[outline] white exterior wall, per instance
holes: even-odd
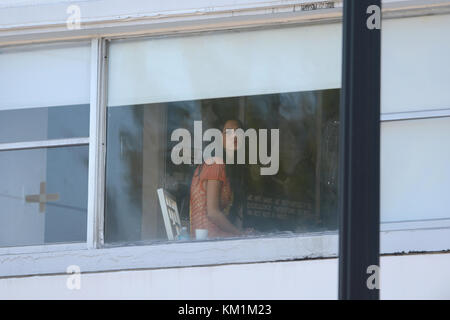
[[[0,299],[337,299],[338,277],[338,259],[320,259],[313,260],[199,267],[125,271],[81,274],[80,290],[69,290],[66,285],[69,275],[40,276],[0,279]],[[382,256],[380,272],[381,299],[450,299],[450,254],[434,254],[395,256]]]

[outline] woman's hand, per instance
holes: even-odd
[[[206,184],[207,210],[207,214],[208,218],[212,220],[219,228],[226,232],[236,235],[241,235],[242,231],[232,224],[228,219],[221,211],[219,207],[219,201],[221,186],[222,182],[214,180],[208,180]]]

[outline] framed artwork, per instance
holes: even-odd
[[[177,205],[176,198],[168,192],[161,188],[160,187],[157,191],[162,213],[167,234],[168,240],[176,240],[181,231],[181,224]]]

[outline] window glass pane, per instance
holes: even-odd
[[[57,106],[88,104],[90,100],[89,96],[90,82],[90,45],[86,44],[74,44],[35,46],[30,46],[18,48],[0,48],[0,110]]]
[[[9,110],[0,110],[0,143],[30,141],[35,141],[51,139],[56,139],[80,137],[89,137],[89,105],[77,105],[73,106],[42,108],[17,109]]]
[[[450,104],[450,76],[450,58],[450,41],[446,41],[450,32],[450,15],[432,15],[411,18],[397,19],[388,19],[383,21],[382,44],[382,60],[381,103],[382,113],[428,110],[448,108]]]
[[[382,122],[381,142],[381,221],[386,222],[420,220],[450,218],[450,197],[448,197],[450,176],[450,149],[447,144],[450,139],[450,118],[431,119]]]
[[[171,38],[111,42],[109,61],[109,94],[107,118],[107,145],[105,239],[106,243],[223,238],[252,235],[288,234],[337,230],[337,187],[341,35],[341,25],[325,25]],[[206,154],[218,140],[226,145],[226,128],[239,129],[251,136],[243,143],[231,142],[230,154],[237,156],[243,149],[245,154],[240,164],[229,164],[222,146]],[[204,136],[208,129],[214,129],[215,139]]]
[[[106,242],[125,241],[137,241],[143,239],[166,239],[166,230],[157,192],[157,188],[163,188],[175,197],[182,225],[194,229],[202,224],[195,224],[195,215],[199,213],[193,209],[195,193],[201,193],[201,189],[193,188],[195,171],[199,167],[193,163],[174,165],[172,152],[178,141],[171,141],[171,135],[177,128],[185,128],[194,139],[194,121],[202,121],[204,131],[209,128],[220,128],[222,122],[228,119],[243,119],[243,128],[265,129],[269,131],[279,129],[279,140],[278,165],[273,158],[271,167],[279,169],[273,175],[261,175],[261,164],[226,165],[225,173],[230,175],[237,174],[242,180],[233,196],[238,199],[239,208],[226,210],[231,220],[233,215],[243,215],[238,221],[246,228],[252,228],[261,233],[288,232],[304,232],[336,230],[339,90],[330,90],[203,100],[108,108],[108,135],[106,203]],[[225,201],[224,207],[233,203]],[[192,143],[191,154],[195,154]],[[246,154],[251,152],[247,145]],[[209,143],[203,142],[204,149]]]
[[[74,146],[70,147],[47,148],[11,151],[0,151],[0,246],[33,245],[66,242],[79,242],[86,241],[88,166],[88,146]]]

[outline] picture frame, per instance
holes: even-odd
[[[181,230],[181,223],[177,205],[176,198],[171,194],[162,188],[158,188],[157,191],[158,197],[160,204],[166,230],[168,240],[176,240],[180,234]]]

